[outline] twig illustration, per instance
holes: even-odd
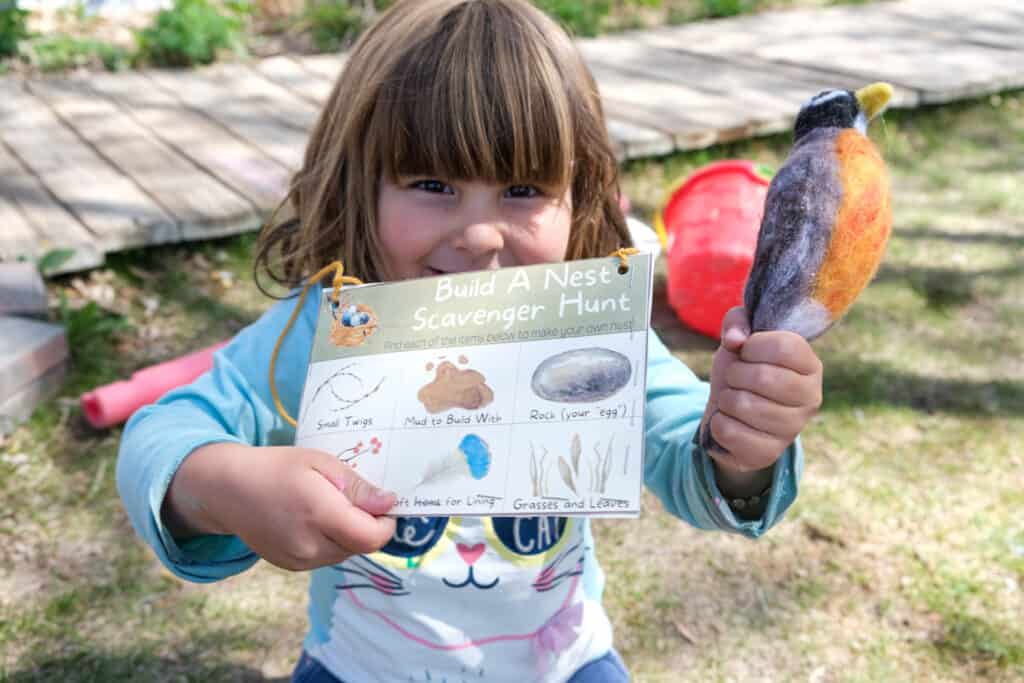
[[[354,461],[361,455],[367,453],[374,454],[378,454],[383,444],[378,437],[374,436],[370,440],[369,445],[365,445],[362,440],[358,441],[355,445],[345,449],[337,453],[336,457],[343,462],[354,467],[358,466]]]
[[[548,495],[548,484],[547,480],[548,468],[547,458],[549,454],[547,448],[543,446],[544,454],[538,459],[536,455],[536,451],[533,443],[531,442],[530,447],[531,451],[530,470],[533,496],[540,497]]]
[[[338,394],[332,383],[339,378],[347,377],[356,383],[355,392],[362,391],[366,384],[360,376],[348,370],[358,364],[352,363],[340,368],[322,382],[316,389],[310,402],[312,404],[325,388],[341,406],[329,409],[335,412],[340,412],[351,408],[371,396],[378,391],[386,378],[382,378],[373,388],[353,397],[344,397]]]

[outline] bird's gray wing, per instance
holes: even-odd
[[[839,129],[823,129],[806,136],[792,152],[769,186],[753,264],[745,287],[744,300],[753,331],[776,330],[783,319],[809,295],[829,243],[832,227],[841,199],[842,192],[834,149],[834,138]]]

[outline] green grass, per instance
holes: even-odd
[[[129,51],[121,47],[102,41],[61,34],[38,37],[22,42],[19,48],[23,60],[31,64],[41,72],[54,72],[99,65],[109,71],[118,71],[128,67],[130,58]]]
[[[1024,525],[1017,514],[1024,489],[1024,344],[1019,333],[1024,319],[1024,226],[1020,188],[1024,182],[1024,97],[1020,92],[938,108],[890,114],[872,133],[891,165],[896,227],[879,276],[842,323],[814,345],[825,365],[825,404],[804,435],[808,464],[801,495],[787,522],[758,544],[706,536],[676,527],[667,533],[645,516],[636,532],[646,547],[670,548],[657,559],[669,569],[645,566],[623,597],[619,575],[609,573],[609,594],[626,655],[642,680],[694,680],[754,677],[851,681],[1020,680],[1024,673],[1020,615],[1024,613]],[[746,158],[777,167],[790,149],[787,135],[628,165],[623,186],[640,214],[649,219],[672,181],[715,159]],[[677,637],[671,657],[649,643],[672,632],[653,624],[635,630],[650,606],[631,597],[682,591],[676,615],[701,642],[697,647]],[[654,320],[676,353],[704,375],[709,370],[708,342],[676,326],[673,312],[663,303]],[[627,563],[644,552],[640,545],[610,551]],[[743,623],[743,616],[766,624],[760,631]]]
[[[995,98],[888,116],[872,133],[890,162],[894,186],[896,227],[883,269],[845,320],[815,345],[825,365],[825,406],[803,435],[808,463],[799,499],[786,520],[759,542],[694,531],[671,518],[648,495],[641,520],[596,522],[599,555],[608,575],[606,601],[623,655],[639,682],[754,680],[888,681],[1018,681],[1024,677],[1024,520],[1024,361],[1024,195],[1013,188],[1024,187],[1024,92]],[[62,315],[71,332],[74,366],[64,391],[0,446],[0,536],[0,681],[199,681],[284,680],[297,656],[305,624],[305,578],[261,565],[242,577],[211,586],[186,585],[168,575],[134,537],[116,494],[113,477],[120,430],[93,431],[82,422],[74,401],[81,390],[225,338],[256,317],[268,304],[251,283],[253,241],[253,236],[121,254],[83,280],[114,287],[120,313],[81,307],[68,278],[51,281],[51,291],[68,299]],[[786,135],[625,166],[623,183],[639,214],[648,219],[672,181],[713,159],[740,157],[778,167],[790,147]],[[653,320],[663,338],[697,373],[706,376],[714,343],[683,328],[667,305],[660,275]],[[222,270],[234,275],[227,289],[215,277]]]

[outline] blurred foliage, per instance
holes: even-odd
[[[320,52],[334,52],[350,44],[363,29],[365,22],[363,10],[351,3],[332,0],[320,0],[311,3],[306,10],[305,20],[308,24],[314,46]]]
[[[0,58],[16,54],[19,41],[28,37],[28,32],[26,22],[29,11],[18,8],[16,0],[0,0]]]
[[[534,4],[561,23],[571,35],[591,37],[598,35],[606,30],[610,18],[614,15],[628,15],[644,9],[657,9],[666,4],[664,0],[533,0]]]
[[[734,16],[754,10],[758,3],[754,0],[701,0],[702,10],[703,17],[714,18]]]
[[[534,4],[556,19],[572,34],[583,36],[595,36],[600,32],[602,23],[611,12],[612,4],[611,0],[535,0]]]
[[[252,12],[250,4],[243,1],[216,3],[209,0],[175,0],[173,7],[161,11],[155,16],[153,24],[137,33],[138,53],[135,61],[169,67],[183,67],[212,63],[219,52],[228,51],[240,54],[245,53],[244,31],[246,17]]]
[[[100,64],[109,71],[118,71],[127,67],[130,62],[131,57],[128,51],[118,46],[102,41],[86,38],[81,38],[63,34],[43,36],[21,43],[18,51],[22,59],[44,72],[58,71]]]

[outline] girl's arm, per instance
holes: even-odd
[[[803,464],[802,451],[798,441],[794,442],[778,460],[773,470],[771,495],[763,515],[758,520],[744,520],[737,517],[726,502],[719,488],[712,459],[692,442],[704,414],[710,387],[700,380],[681,362],[672,355],[653,331],[649,335],[645,429],[645,483],[660,499],[670,513],[701,529],[730,531],[754,538],[759,537],[779,520],[796,497]]]
[[[162,562],[179,577],[198,582],[212,581],[242,572],[257,561],[257,555],[236,536],[207,533],[180,540],[189,534],[172,535],[161,513],[170,483],[184,460],[200,447],[218,443],[264,446],[292,444],[295,431],[276,413],[269,395],[268,368],[272,348],[295,304],[294,298],[279,302],[253,324],[240,332],[229,345],[215,353],[214,367],[191,384],[168,393],[155,404],[140,409],[127,423],[122,438],[117,468],[118,489],[135,530],[152,547]],[[305,375],[321,289],[314,288],[282,347],[277,366],[277,384],[282,401],[292,415],[296,413]]]

